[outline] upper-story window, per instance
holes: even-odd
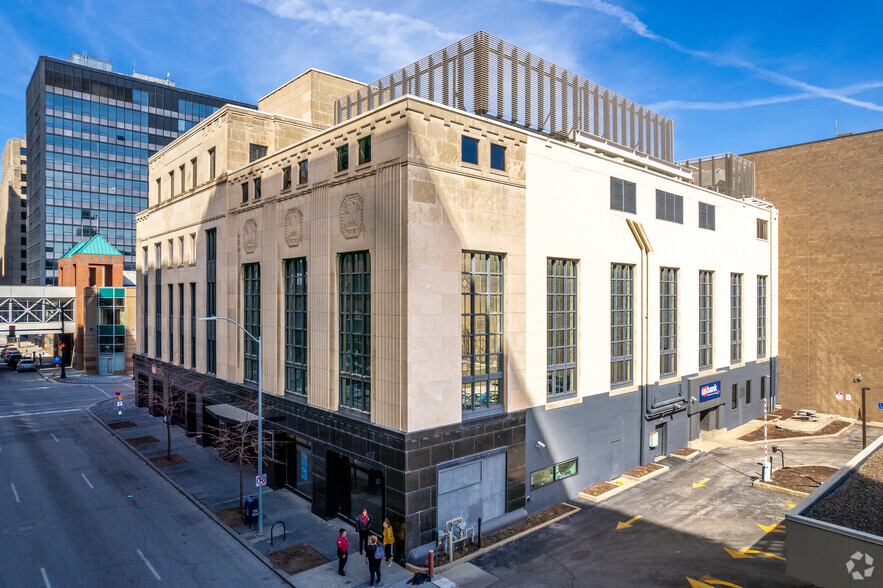
[[[660,271],[660,376],[669,376],[677,373],[678,321],[678,269],[662,267]]]
[[[503,256],[498,254],[462,252],[461,289],[462,298],[461,325],[462,374],[461,391],[462,410],[465,412],[502,405],[503,359]]]
[[[258,159],[265,157],[267,153],[267,147],[262,145],[254,144],[249,144],[249,162],[252,162]]]
[[[308,159],[298,163],[298,184],[301,185],[308,183]]]
[[[546,277],[547,281],[547,398],[552,399],[576,393],[577,341],[576,303],[577,299],[577,281],[576,270],[577,264],[576,260],[554,259],[547,259]]]
[[[683,197],[660,190],[656,190],[656,206],[657,204],[656,218],[662,220],[683,224]]]
[[[186,191],[185,174],[185,165],[183,164],[179,166],[180,182],[180,192],[182,193]]]
[[[769,240],[768,224],[768,220],[757,218],[757,238],[763,240]]]
[[[496,144],[491,144],[490,149],[490,160],[491,168],[496,170],[505,171],[506,167],[505,162],[505,155],[506,149],[504,146]]]
[[[636,213],[636,184],[614,177],[610,177],[610,206],[611,210],[617,210],[630,213]]]
[[[731,355],[730,359],[732,363],[737,363],[742,362],[742,274],[733,273],[731,276]]]
[[[359,139],[358,142],[358,161],[359,165],[367,163],[371,161],[371,136],[367,136]]]
[[[170,172],[169,173],[170,194],[170,198],[174,197],[175,191],[174,193],[175,187],[175,174],[174,170]]]
[[[282,172],[282,190],[288,190],[291,186],[291,165],[283,167]]]
[[[711,230],[715,230],[715,206],[700,201],[698,204],[699,219],[698,224],[699,228]]]
[[[215,179],[216,173],[216,149],[213,147],[208,150],[209,160],[209,180]]]
[[[699,357],[698,364],[700,369],[711,368],[713,360],[713,272],[703,270],[699,271],[699,300],[698,304],[699,316],[698,324],[699,328]]]
[[[462,136],[461,143],[461,159],[464,163],[468,163],[476,165],[478,164],[478,140],[467,136]]]
[[[338,147],[336,151],[337,159],[337,171],[339,172],[344,171],[348,169],[348,163],[349,145],[345,144]]]
[[[633,379],[633,274],[634,266],[625,264],[611,264],[611,350],[610,379],[611,385],[619,385],[631,383]]]
[[[259,200],[262,194],[261,190],[262,186],[260,177],[253,179],[254,189],[254,200]]]
[[[191,186],[194,190],[198,184],[197,167],[197,158],[191,158],[191,175],[192,179]]]
[[[248,202],[249,196],[249,186],[247,181],[241,184],[241,202],[244,203]]]

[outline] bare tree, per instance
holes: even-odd
[[[152,409],[154,413],[159,412],[163,418],[167,435],[167,459],[171,459],[171,430],[173,425],[182,425],[186,430],[187,393],[195,396],[203,390],[206,385],[192,371],[183,370],[166,370],[168,373],[166,379],[168,385],[163,395],[154,397],[154,401]]]

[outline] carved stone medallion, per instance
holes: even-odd
[[[364,228],[364,205],[362,197],[358,194],[351,194],[344,197],[341,203],[340,210],[340,229],[343,236],[348,239],[356,238],[361,234]]]
[[[299,208],[293,208],[288,210],[285,219],[285,238],[286,242],[289,247],[295,247],[301,243],[303,235],[303,214]]]
[[[257,244],[257,236],[258,230],[256,220],[250,219],[245,221],[242,231],[242,241],[245,252],[251,254],[256,250]]]

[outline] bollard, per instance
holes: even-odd
[[[434,550],[429,550],[428,555],[428,574],[431,581],[434,573]]]
[[[480,516],[478,519],[478,548],[481,549],[481,542],[482,534],[481,530],[482,524],[482,519]]]
[[[767,483],[771,481],[771,459],[765,459],[762,466],[762,481]]]
[[[453,562],[454,560],[453,531],[450,531],[447,533],[448,545],[449,562]]]

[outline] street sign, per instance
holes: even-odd
[[[54,360],[54,364],[56,364],[56,365],[61,363],[61,359],[56,357]]]
[[[883,410],[883,402],[879,402],[877,405],[877,408]]]
[[[123,404],[122,401],[118,401],[117,404],[118,407],[122,407]]]
[[[267,478],[265,474],[262,474],[255,477],[256,486],[261,487],[261,486],[265,486],[267,482]]]

